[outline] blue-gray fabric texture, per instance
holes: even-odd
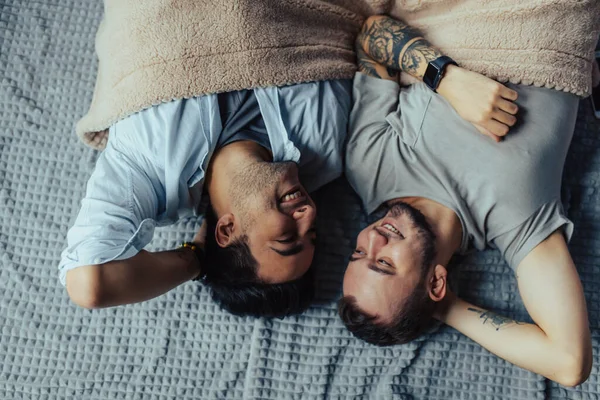
[[[356,196],[342,178],[318,191],[315,197],[319,210],[319,250],[316,256],[318,300],[304,316],[271,320],[232,317],[216,307],[203,287],[192,282],[148,303],[91,312],[72,305],[57,277],[57,267],[67,231],[75,217],[98,153],[82,145],[73,132],[74,122],[84,114],[91,100],[97,66],[94,54],[94,37],[102,12],[102,2],[74,0],[0,1],[0,399],[279,399],[596,399],[600,398],[599,366],[600,312],[600,197],[596,187],[600,182],[600,124],[593,118],[588,100],[582,101],[563,180],[563,200],[568,217],[575,223],[575,232],[570,246],[584,283],[592,331],[595,366],[587,383],[574,389],[566,389],[499,359],[450,328],[442,327],[421,340],[403,346],[376,348],[352,338],[337,317],[334,304],[340,293],[341,276],[356,235],[367,222]],[[470,301],[517,318],[526,318],[513,274],[496,251],[488,251],[458,260],[454,278],[460,294]],[[157,231],[150,249],[167,249],[192,236],[200,222],[191,218]]]

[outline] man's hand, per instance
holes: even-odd
[[[498,142],[508,133],[510,128],[515,124],[518,107],[514,102],[518,96],[517,92],[497,82],[482,75],[453,65],[449,65],[441,81],[437,91],[447,100],[462,118],[473,124],[478,131]]]
[[[394,80],[398,70],[404,72],[419,80],[423,79],[428,63],[440,57],[442,53],[423,38],[418,31],[401,21],[386,16],[378,15],[369,17],[365,22],[356,42],[359,71],[373,77]],[[497,82],[484,76],[453,65],[448,65],[437,91],[449,102],[462,118],[473,124],[478,131],[498,142],[516,122],[515,115],[518,109],[514,102],[518,96],[516,92]]]

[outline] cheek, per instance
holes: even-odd
[[[236,199],[240,207],[250,211],[255,215],[268,212],[274,208],[275,206],[273,197],[268,195],[264,190],[253,190],[249,191],[242,196]]]
[[[252,228],[252,237],[263,242],[275,240],[284,235],[288,232],[294,229],[293,220],[291,224],[288,218],[282,217],[280,213],[275,211],[258,213],[255,219],[255,222]]]
[[[421,251],[419,247],[405,241],[400,241],[393,247],[391,256],[395,264],[397,269],[409,271],[420,268],[420,257]]]
[[[355,295],[359,294],[368,288],[376,288],[379,284],[367,273],[367,269],[354,262],[349,264],[348,265],[345,272],[343,282],[343,291],[344,295]]]
[[[354,270],[352,266],[348,265],[345,272],[343,280],[343,286],[342,284],[343,294],[344,296],[348,295],[354,292],[356,279],[355,278]]]
[[[281,228],[284,222],[282,218],[280,218],[280,214],[275,210],[267,210],[260,213],[259,216],[258,225],[262,227],[262,229],[274,229]]]

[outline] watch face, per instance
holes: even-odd
[[[423,78],[423,82],[427,84],[430,88],[435,89],[434,85],[437,75],[438,77],[439,70],[436,65],[430,62],[426,70]]]

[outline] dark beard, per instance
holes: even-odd
[[[436,254],[436,250],[435,246],[436,242],[436,237],[430,225],[423,214],[417,209],[406,203],[399,201],[390,207],[388,214],[392,217],[398,217],[406,215],[417,230],[417,234],[419,239],[419,243],[421,248],[422,266],[424,272],[428,271],[430,266],[433,264]]]
[[[237,209],[241,211],[241,216],[247,224],[253,224],[252,211],[248,205],[249,199],[259,197],[264,198],[263,205],[264,209],[268,209],[271,203],[271,197],[275,192],[277,186],[290,169],[295,167],[294,162],[256,162],[239,171],[232,179],[232,183],[229,189],[229,195],[233,204],[235,204]]]
[[[273,191],[275,187],[289,170],[294,167],[294,162],[256,162],[245,167],[244,170],[240,171],[233,177],[229,195],[236,201],[241,201],[249,196],[270,190]]]

